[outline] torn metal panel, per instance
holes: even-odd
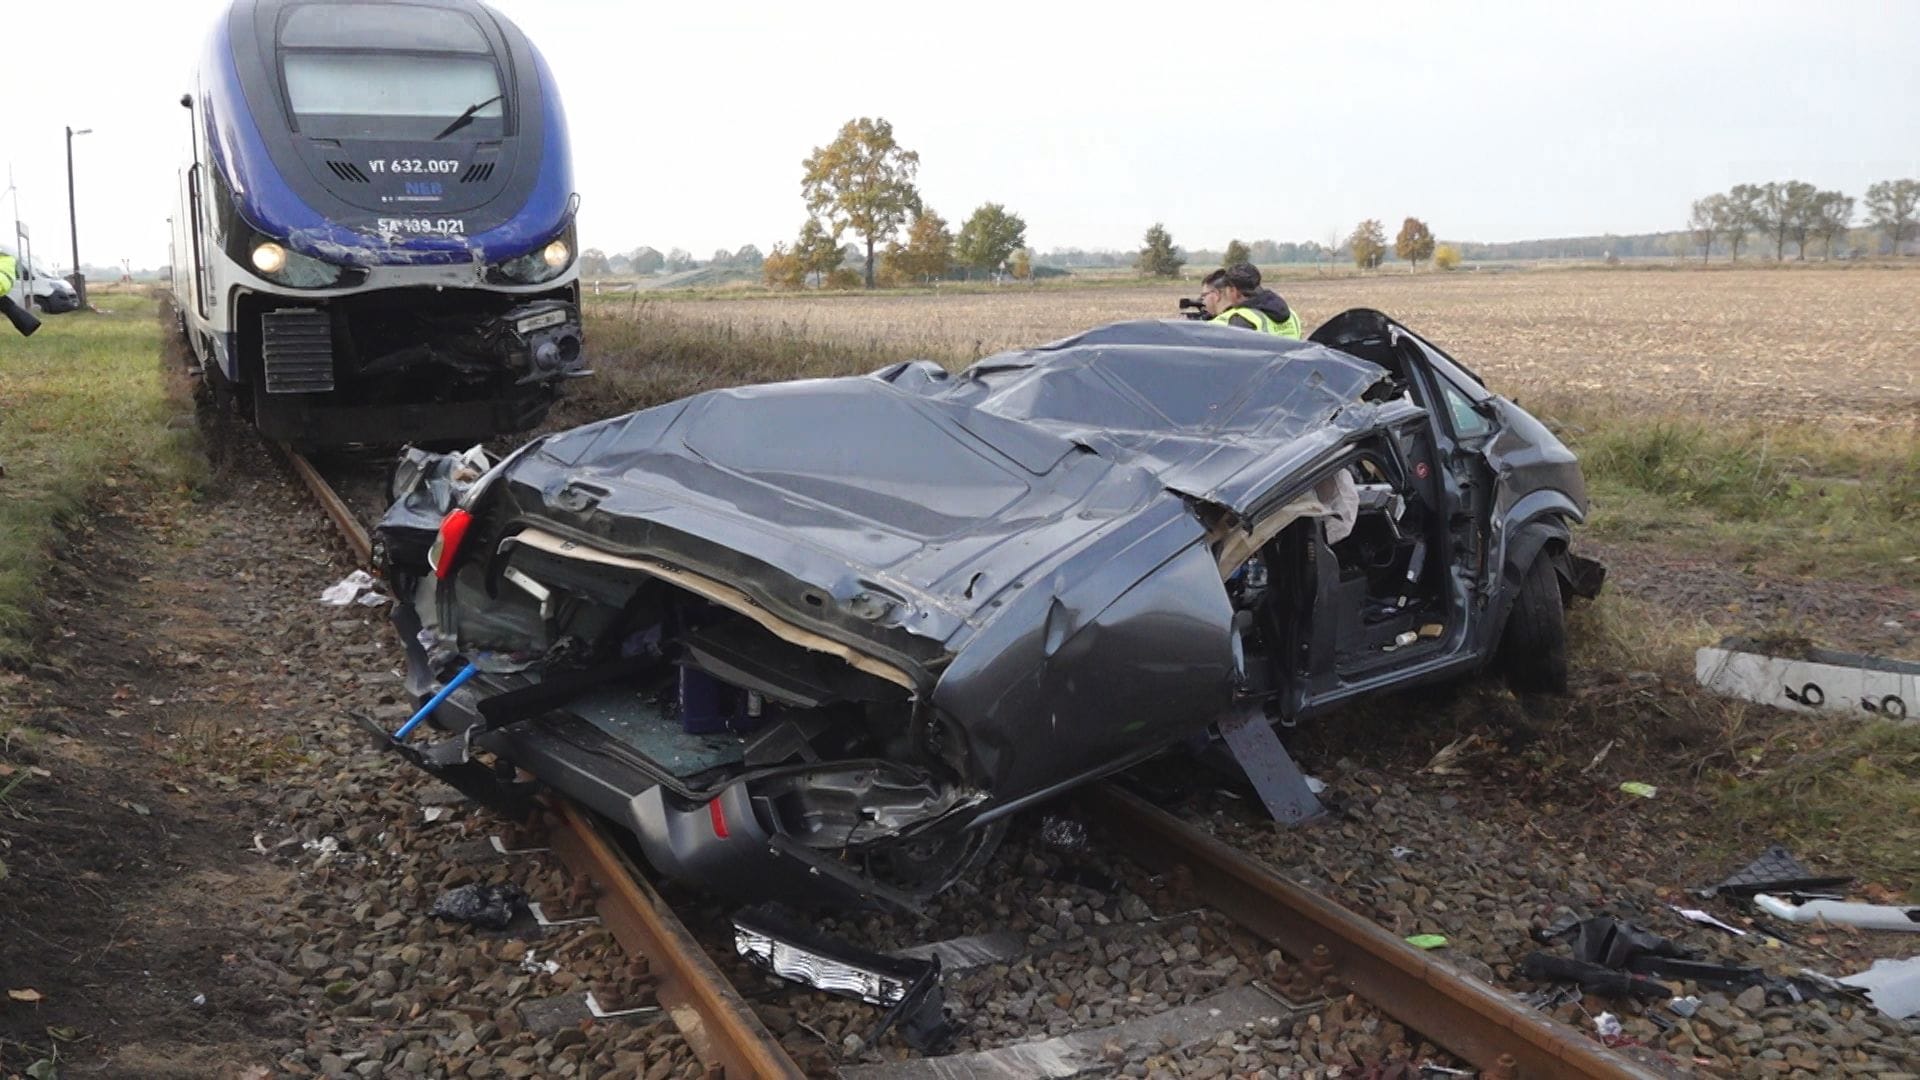
[[[1797,656],[1773,655],[1747,639],[1732,636],[1715,647],[1701,648],[1696,654],[1696,677],[1701,686],[1721,694],[1801,713],[1829,712],[1899,721],[1920,718],[1920,663],[1810,647],[1796,650]]]

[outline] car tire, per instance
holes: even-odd
[[[1516,692],[1564,694],[1568,688],[1567,639],[1564,602],[1557,570],[1547,552],[1540,553],[1529,567],[1508,615],[1498,651],[1498,664],[1509,686]]]

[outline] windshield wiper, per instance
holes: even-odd
[[[505,96],[503,93],[472,105],[467,108],[433,138],[436,141],[472,123],[475,117],[480,110],[490,105],[503,100]]]

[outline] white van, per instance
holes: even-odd
[[[43,265],[29,267],[13,250],[0,244],[0,253],[16,254],[16,280],[9,296],[24,308],[35,309],[50,314],[68,313],[79,307],[78,293],[69,282],[51,272]]]

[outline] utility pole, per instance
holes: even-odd
[[[80,307],[85,310],[88,306],[85,277],[82,272],[78,254],[77,235],[77,209],[75,205],[75,193],[72,142],[74,136],[89,134],[91,129],[76,130],[67,125],[66,130],[66,147],[69,188],[70,223],[72,246],[72,283],[76,291]]]

